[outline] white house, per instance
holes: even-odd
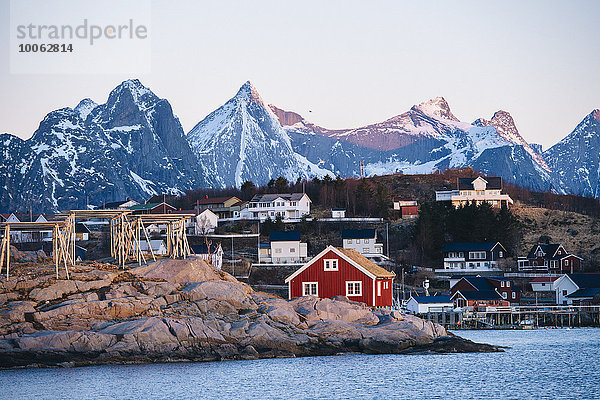
[[[270,233],[270,242],[268,246],[260,246],[259,250],[261,263],[272,263],[276,264],[289,263],[301,263],[307,261],[307,244],[300,242],[300,231],[274,231]]]
[[[348,229],[342,231],[343,249],[352,249],[357,251],[367,258],[372,257],[381,257],[383,254],[383,243],[377,243],[377,235],[375,229]]]
[[[442,312],[454,309],[453,302],[449,296],[411,296],[407,302],[406,307],[409,312],[413,314],[424,314],[430,312]]]
[[[555,292],[555,288],[554,284],[561,276],[544,276],[542,277],[537,277],[530,281],[531,287],[534,292]]]
[[[440,270],[436,270],[436,272],[451,272],[464,274],[468,273],[470,274],[482,272],[499,271],[498,262],[506,257],[506,249],[498,242],[463,242],[461,243],[451,243],[445,246],[443,250],[444,262],[444,269]]]
[[[150,239],[150,245],[155,256],[156,255],[163,256],[167,255],[167,249],[164,241],[159,239]],[[139,243],[141,252],[145,254],[151,254],[150,248],[146,240],[141,240]]]
[[[573,274],[567,274],[563,275],[554,282],[554,286],[556,294],[557,305],[568,305],[579,304],[583,301],[591,301],[595,296],[600,294],[600,273],[575,273]]]
[[[458,178],[457,183],[458,190],[444,191],[436,191],[436,201],[450,201],[456,207],[470,203],[480,204],[486,202],[495,207],[507,206],[514,203],[508,194],[502,194],[502,179],[499,177],[478,177],[476,178]]]
[[[418,204],[417,200],[407,199],[405,198],[397,197],[393,199],[393,209],[396,210],[401,210],[403,206],[404,207],[418,206]]]
[[[285,221],[299,219],[310,214],[311,199],[304,193],[294,193],[290,194],[257,194],[252,198],[245,208],[240,211],[240,219],[260,219],[262,222],[268,218],[275,219],[279,216]]]
[[[215,246],[211,246],[210,253],[206,244],[196,245],[189,246],[193,253],[205,260],[209,260],[212,266],[218,269],[222,269],[223,260],[223,256],[224,252],[220,243]]]
[[[194,209],[192,210],[180,210],[172,211],[171,214],[191,214],[195,217],[186,220],[186,232],[191,235],[202,236],[214,232],[218,225],[219,216],[210,209]],[[160,229],[166,229],[166,226],[161,226]]]

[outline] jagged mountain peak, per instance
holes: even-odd
[[[434,98],[427,101],[421,103],[412,107],[412,110],[421,112],[424,114],[437,119],[450,120],[458,122],[459,121],[452,113],[448,103],[447,102],[444,97],[439,96]]]
[[[257,90],[252,83],[248,80],[241,86],[237,93],[234,97],[234,99],[240,99],[254,101],[259,102],[264,104],[264,103]]]
[[[107,104],[113,105],[122,100],[128,98],[134,103],[143,108],[150,101],[158,100],[158,98],[150,89],[145,86],[137,79],[131,79],[123,82],[110,92]]]
[[[99,105],[89,98],[84,98],[86,99],[81,100],[78,105],[74,108],[74,110],[81,118],[81,119],[85,121],[87,117],[91,112],[92,110],[98,106]]]
[[[591,112],[590,116],[600,122],[600,109],[595,109]]]

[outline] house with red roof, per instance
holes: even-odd
[[[355,250],[339,248],[329,246],[284,280],[288,284],[289,298],[305,296],[316,296],[322,298],[331,298],[337,296],[346,296],[351,300],[361,302],[373,307],[391,307],[393,303],[393,282],[395,274],[375,264]]]

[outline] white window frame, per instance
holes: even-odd
[[[512,299],[516,299],[516,292],[512,292]]]
[[[347,239],[347,244],[352,244],[352,239]]]
[[[474,252],[469,252],[469,259],[474,260],[485,260],[486,258],[486,252],[484,251],[472,251]]]
[[[507,299],[507,292],[502,292],[502,297],[503,299]]]
[[[362,296],[362,281],[346,281],[346,295],[347,297],[356,296]],[[351,291],[349,290],[352,285],[352,289]],[[355,290],[357,286],[358,290]]]
[[[380,297],[381,297],[381,291],[382,287],[381,282],[379,279],[377,282],[377,296]]]
[[[338,271],[339,269],[339,260],[334,258],[335,259],[324,259],[324,271]]]
[[[318,282],[302,282],[302,288],[303,296],[317,296],[318,298]],[[312,287],[308,285],[316,285],[314,286],[316,294],[312,294],[310,288]],[[308,293],[307,292],[307,288],[309,288]]]
[[[505,282],[503,281],[501,281],[501,287],[505,287]]]

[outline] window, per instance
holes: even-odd
[[[275,253],[281,253],[282,251],[282,249],[280,248],[276,248],[275,251]]]
[[[505,282],[503,281],[501,281],[501,287],[504,287],[505,286]]]
[[[303,296],[318,296],[318,283],[316,282],[303,282]]]
[[[516,292],[512,292],[512,299],[516,299]]]
[[[565,266],[569,266],[569,260],[567,260],[569,259],[565,260]]]
[[[562,292],[564,297],[565,296],[567,295],[567,290],[563,290]]]
[[[364,243],[367,244],[369,243],[369,239],[364,239]]]
[[[506,287],[510,287],[511,285],[510,281],[507,281],[506,283]]]
[[[346,296],[361,296],[362,294],[362,282],[360,281],[347,281],[346,284]]]
[[[469,258],[471,259],[478,260],[482,260],[486,258],[486,253],[484,252],[469,252]]]
[[[499,251],[499,258],[503,258],[504,254],[503,255],[503,251]]]
[[[384,286],[383,284],[384,289],[388,289],[389,287],[389,283],[388,281],[384,281]]]
[[[337,271],[338,269],[338,260],[336,259],[325,259],[324,262],[324,270],[327,271]]]
[[[381,281],[377,281],[377,296],[381,296]]]
[[[507,293],[506,292],[502,292],[502,296],[504,300],[505,299],[507,298]]]
[[[294,248],[290,248],[290,253],[295,253],[295,251],[296,249]]]
[[[348,244],[352,244],[352,239],[348,239],[347,242]]]
[[[363,253],[369,253],[369,248],[368,247],[364,247],[363,249]]]

